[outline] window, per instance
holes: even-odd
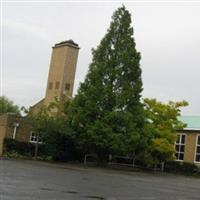
[[[57,80],[55,87],[55,89],[59,89],[59,82]]]
[[[41,134],[36,134],[35,132],[31,132],[30,137],[30,143],[36,143],[38,138],[38,143],[40,143],[41,145],[42,141]]]
[[[53,82],[50,82],[49,85],[49,89],[50,91],[53,87]]]
[[[200,162],[200,135],[197,135],[196,146],[196,151],[195,158],[195,162]]]
[[[71,84],[67,83],[65,85],[65,90],[69,90],[70,89],[70,85]]]
[[[177,160],[179,161],[183,161],[184,159],[185,143],[186,135],[184,134],[178,134],[177,140],[175,144],[176,155],[175,153],[175,155]]]

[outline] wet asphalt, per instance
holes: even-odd
[[[65,164],[56,164],[34,161],[12,160],[0,160],[0,200],[200,200],[200,179],[196,178],[166,174],[156,174],[110,170],[94,168],[87,168],[80,166]]]

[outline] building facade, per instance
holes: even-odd
[[[12,113],[5,113],[7,114],[0,115],[0,155],[2,155],[3,151],[3,146],[4,138],[8,138],[23,142],[29,142],[30,140],[30,135],[31,131],[30,126],[26,118]]]
[[[182,130],[178,130],[178,135],[177,140],[175,145],[176,153],[176,160],[182,162],[186,162],[193,163],[197,165],[200,165],[200,116],[184,116],[179,119],[186,124],[187,124],[187,127]]]

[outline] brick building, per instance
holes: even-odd
[[[184,116],[179,119],[188,125],[187,126],[186,128],[182,130],[178,130],[178,137],[175,145],[176,151],[176,160],[178,161],[182,161],[192,163],[199,165],[200,165],[200,116]]]
[[[11,138],[20,141],[25,142],[29,142],[30,140],[30,135],[31,133],[30,126],[26,118],[24,117],[22,117],[12,113],[6,113],[8,114],[0,115],[0,155],[2,154],[3,150],[3,144],[4,138]]]
[[[56,99],[59,101],[68,100],[72,99],[77,61],[78,57],[79,47],[75,42],[71,40],[67,40],[56,44],[52,48],[52,53],[47,84],[46,90],[46,94],[44,98],[30,108],[31,111],[35,113],[43,106],[47,106]],[[4,138],[12,138],[19,141],[26,142],[36,142],[36,136],[31,130],[30,126],[26,117],[22,117],[11,113],[6,113],[8,114],[0,115],[0,155],[2,155],[3,149],[3,144]],[[52,110],[52,115],[58,111],[56,109]]]

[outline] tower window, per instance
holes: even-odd
[[[65,90],[69,90],[70,89],[70,85],[71,84],[67,83],[65,85]]]
[[[49,88],[47,89],[51,90],[53,87],[53,82],[50,82],[49,84]]]
[[[55,87],[55,89],[59,89],[59,82],[57,80]]]

